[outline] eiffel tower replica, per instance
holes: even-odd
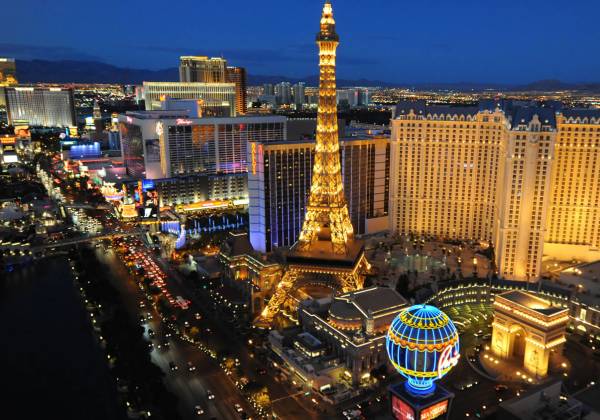
[[[326,285],[341,294],[363,288],[365,274],[370,270],[370,266],[364,255],[364,246],[362,241],[354,239],[353,227],[350,220],[342,182],[338,133],[337,100],[335,68],[336,64],[336,50],[340,39],[336,32],[331,1],[325,1],[319,31],[316,40],[319,48],[320,68],[320,78],[316,144],[311,188],[303,226],[298,240],[287,255],[288,267],[267,306],[257,320],[257,325],[266,326],[271,325],[275,316],[292,297],[292,293],[298,289],[311,284]]]

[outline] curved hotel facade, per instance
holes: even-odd
[[[499,274],[507,280],[536,281],[540,276],[542,256],[590,261],[600,259],[600,170],[600,110],[563,109],[559,103],[543,107],[504,102],[484,101],[478,105],[462,107],[430,105],[420,102],[409,102],[398,105],[392,127],[390,224],[397,232],[447,239],[486,241],[494,246]]]

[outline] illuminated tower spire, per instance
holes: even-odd
[[[323,285],[336,293],[353,291],[362,288],[366,274],[371,268],[364,255],[364,247],[362,242],[354,239],[342,182],[338,133],[335,69],[336,49],[340,40],[336,32],[331,3],[326,1],[324,7],[316,40],[319,47],[320,69],[319,102],[317,124],[317,134],[312,181],[305,218],[298,242],[293,246],[287,256],[288,267],[284,275],[273,290],[273,295],[257,320],[258,326],[269,326],[283,307],[294,306],[298,298],[294,296],[295,291],[309,284],[312,289],[317,284]]]
[[[315,39],[319,47],[320,69],[319,101],[317,123],[317,132],[312,182],[305,219],[299,239],[299,247],[301,251],[311,250],[311,245],[315,240],[331,242],[332,251],[337,254],[344,254],[347,250],[347,243],[353,239],[353,228],[349,217],[347,205],[344,195],[341,173],[338,132],[336,78],[335,74],[336,58],[336,50],[339,43],[339,37],[336,33],[332,7],[330,2],[326,1],[324,5],[320,25],[320,31]]]

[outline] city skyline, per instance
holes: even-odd
[[[463,0],[457,5],[438,5],[433,2],[406,5],[377,1],[364,8],[350,2],[340,4],[340,34],[344,40],[340,47],[339,78],[382,80],[391,83],[443,83],[466,82],[489,83],[524,83],[546,79],[557,79],[569,82],[595,82],[600,71],[600,58],[591,54],[600,30],[592,21],[600,6],[589,1],[578,9],[561,7],[558,2],[534,0],[520,11],[506,5],[487,5]],[[130,3],[129,10],[136,13],[116,13],[98,29],[90,29],[89,21],[77,18],[78,9],[71,0],[50,6],[38,0],[11,3],[6,9],[6,30],[12,35],[0,44],[0,54],[19,59],[71,59],[106,62],[120,67],[158,69],[176,67],[179,55],[196,54],[227,57],[232,64],[249,68],[249,74],[300,77],[315,74],[316,58],[311,27],[302,23],[315,18],[314,8],[298,4],[287,4],[284,15],[273,1],[263,2],[259,12],[249,4],[235,2],[226,11],[213,1],[200,8],[194,3],[184,3],[179,7],[190,12],[178,15],[178,22],[167,30],[162,29],[152,42],[141,34],[140,27],[151,27],[150,22],[160,23],[160,9],[156,2]],[[114,1],[88,6],[87,16],[101,16],[109,10],[120,10]],[[46,10],[70,24],[62,26],[46,18],[47,13],[30,14],[31,9]],[[25,16],[30,20],[30,31],[20,31],[18,26]],[[211,19],[197,20],[203,15],[215,16]],[[559,26],[547,23],[561,21]],[[221,26],[227,22],[227,31]]]
[[[8,384],[2,418],[26,420],[40,415],[67,420],[198,420],[321,420],[600,419],[600,101],[600,82],[570,83],[568,77],[596,74],[594,7],[569,9],[553,1],[530,0],[527,7],[460,0],[457,4],[398,4],[387,1],[229,2],[168,3],[106,0],[91,4],[24,0],[7,8],[30,19],[8,16],[2,24],[14,41],[69,42],[70,47],[52,51],[52,59],[70,56],[81,61],[22,61],[27,54],[46,54],[43,49],[0,45],[0,321],[6,344],[0,348]],[[406,88],[373,81],[411,76],[460,78],[464,83],[405,83]],[[477,83],[477,75],[555,79],[526,85]],[[167,70],[129,70],[83,59],[100,59],[154,65],[168,59]],[[276,76],[248,78],[272,70],[303,73],[304,81]],[[36,402],[28,408],[20,403],[24,394]]]

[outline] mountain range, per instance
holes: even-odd
[[[17,60],[17,75],[20,83],[87,83],[140,84],[144,81],[178,81],[179,72],[176,67],[158,70],[124,68],[96,61],[65,60],[61,61],[35,60]],[[507,91],[543,91],[576,90],[590,92],[600,92],[600,83],[568,83],[557,80],[543,80],[524,85],[510,84],[457,82],[453,83],[420,83],[416,84],[363,79],[357,80],[338,78],[338,86],[393,87],[401,87],[427,90],[468,90],[479,91],[488,89]],[[318,86],[318,76],[314,75],[301,78],[248,74],[248,85],[253,86],[261,85],[265,83],[278,83],[284,81],[292,83],[304,82],[309,86]]]

